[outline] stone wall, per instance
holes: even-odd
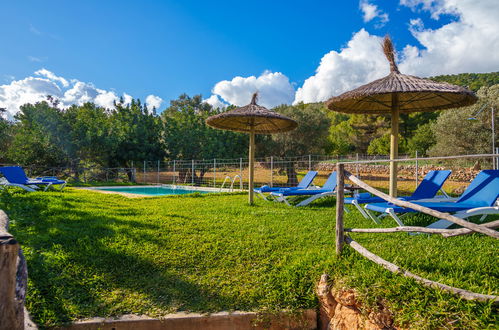
[[[389,165],[380,165],[368,164],[350,165],[346,164],[345,168],[354,174],[358,167],[359,171],[362,175],[385,176],[389,176]],[[471,168],[456,168],[452,169],[452,174],[450,178],[452,181],[465,182],[470,182],[480,171],[480,166],[475,166]],[[398,176],[406,176],[415,177],[416,165],[399,165],[398,170]],[[430,165],[423,165],[418,168],[420,179],[430,171],[435,170],[442,170],[449,169],[449,167]],[[323,162],[325,163],[320,163],[313,169],[321,171],[334,171],[336,168],[336,164]]]

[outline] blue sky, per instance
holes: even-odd
[[[387,1],[180,1],[3,1],[0,5],[0,42],[3,46],[0,55],[0,85],[31,77],[38,70],[43,68],[66,80],[76,79],[117,95],[125,93],[144,100],[147,95],[153,94],[163,99],[162,108],[181,93],[202,94],[206,98],[210,96],[215,85],[224,80],[230,81],[236,76],[257,78],[265,72],[282,73],[289,81],[294,90],[299,89],[317,70],[322,58],[331,51],[341,52],[359,31],[364,29],[368,37],[391,34],[400,53],[408,44],[424,51],[424,46],[413,30],[422,22],[425,30],[435,31],[462,18],[458,10],[431,8],[417,0]],[[377,6],[375,17],[367,22],[361,4]],[[234,103],[235,97],[219,95],[226,103]],[[0,89],[0,107],[3,100]]]

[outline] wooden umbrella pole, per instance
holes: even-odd
[[[251,205],[253,204],[254,190],[253,192],[254,186],[254,166],[255,144],[255,133],[253,128],[250,133],[249,152],[249,204]]]
[[[392,102],[391,125],[390,148],[390,159],[393,160],[398,158],[398,146],[399,124],[399,95],[396,93],[392,93]],[[390,162],[390,174],[389,193],[391,197],[397,197],[397,172],[398,164],[395,162]]]

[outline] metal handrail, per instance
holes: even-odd
[[[239,178],[240,186],[240,190],[243,190],[243,184],[242,177],[239,175],[235,175],[233,179],[232,178],[232,182],[230,188],[231,193],[233,190],[234,182],[235,182],[237,178]]]
[[[231,182],[231,186],[232,186],[232,182],[233,182],[231,177],[229,175],[225,175],[227,176],[225,177],[223,182],[220,188],[220,192],[221,192],[228,178]]]

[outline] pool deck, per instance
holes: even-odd
[[[236,189],[231,190],[226,188],[220,189],[221,188],[205,187],[187,186],[173,185],[164,184],[160,185],[145,185],[123,186],[109,186],[87,187],[72,187],[78,189],[89,190],[101,193],[108,194],[118,194],[130,198],[145,198],[171,196],[179,196],[177,195],[147,195],[132,193],[113,191],[107,191],[101,189],[127,188],[144,188],[146,187],[157,188],[180,189],[185,190],[200,191],[216,193],[239,192],[245,191],[244,190]]]

